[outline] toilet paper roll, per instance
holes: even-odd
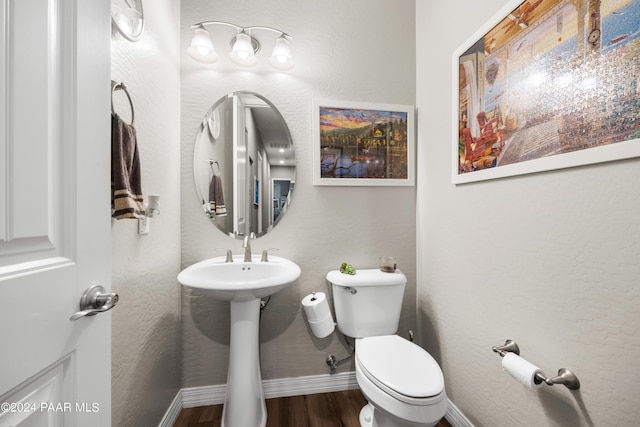
[[[326,296],[324,292],[314,292],[316,293],[310,294],[303,298],[302,303],[306,314],[309,321],[317,322],[322,321],[329,316],[331,316],[330,310]]]
[[[323,292],[317,292],[313,294],[310,294],[303,298],[302,303],[306,316],[312,332],[316,337],[321,338],[326,337],[332,333],[335,327],[335,324],[327,301],[326,296]]]
[[[316,337],[320,338],[324,338],[328,336],[333,332],[335,328],[335,324],[332,317],[328,315],[324,320],[315,322],[309,321],[309,324],[312,332]]]
[[[502,366],[504,371],[508,373],[519,382],[530,389],[540,387],[542,383],[536,384],[534,380],[537,373],[540,373],[544,375],[540,369],[536,366],[512,352],[507,352],[502,360]]]

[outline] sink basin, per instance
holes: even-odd
[[[230,302],[230,325],[229,365],[221,427],[253,426],[258,427],[266,427],[267,413],[261,377],[259,354],[260,299],[275,293],[293,283],[301,274],[300,266],[291,261],[277,256],[269,256],[269,261],[262,262],[260,256],[253,256],[251,262],[243,262],[244,255],[235,255],[232,262],[226,262],[225,256],[208,259],[197,263],[183,270],[177,278],[182,285],[196,289],[204,295],[208,295],[213,298]]]
[[[233,301],[245,301],[263,298],[275,293],[294,282],[301,274],[301,268],[292,261],[276,256],[269,256],[269,262],[260,262],[260,256],[252,256],[252,262],[244,262],[242,254],[233,257],[234,262],[225,262],[226,258],[224,256],[207,259],[192,265],[181,272],[177,278],[180,283],[186,286],[198,289],[218,300]]]

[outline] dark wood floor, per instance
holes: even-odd
[[[366,400],[358,389],[346,391],[269,399],[265,400],[268,414],[267,427],[360,427],[358,416],[362,407],[366,404]],[[180,414],[173,427],[216,427],[220,426],[222,414],[222,405],[208,406],[182,409]],[[444,419],[438,423],[436,427],[453,427]]]

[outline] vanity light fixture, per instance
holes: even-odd
[[[269,63],[278,70],[289,70],[293,68],[294,62],[289,43],[292,39],[290,35],[280,30],[274,28],[261,26],[241,27],[234,24],[222,21],[204,21],[191,26],[195,33],[190,46],[187,50],[188,54],[195,60],[202,63],[215,63],[218,58],[209,31],[204,27],[210,25],[222,25],[236,28],[236,33],[230,43],[232,49],[229,55],[232,62],[239,66],[248,68],[256,65],[258,61],[256,54],[261,50],[261,43],[252,35],[252,31],[264,30],[280,34],[275,40]]]

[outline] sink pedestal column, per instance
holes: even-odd
[[[230,427],[249,426],[262,427],[266,426],[267,416],[261,377],[259,354],[259,335],[260,299],[256,298],[249,301],[230,301],[230,308],[231,327],[228,375],[221,427]]]

